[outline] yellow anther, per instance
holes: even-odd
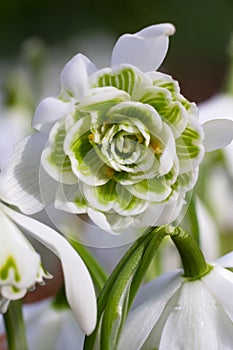
[[[152,141],[151,144],[152,147],[155,155],[161,155],[163,152],[163,148],[160,142],[158,141]]]
[[[112,178],[115,172],[116,171],[112,168],[108,167],[108,168],[106,172],[107,176],[110,178]]]
[[[141,134],[137,134],[137,138],[139,143],[141,144],[143,141],[143,136]]]
[[[88,138],[90,141],[94,141],[94,136],[91,132],[88,136]]]

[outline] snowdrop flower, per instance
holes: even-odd
[[[66,348],[70,350],[79,350],[83,349],[83,345],[85,334],[80,328],[78,323],[70,309],[61,307],[55,307],[50,299],[45,301],[25,306],[24,307],[25,322],[28,346],[29,350],[38,350],[42,349],[49,350],[62,350]]]
[[[165,350],[169,349],[178,350],[191,349],[189,350],[220,349],[232,349],[233,339],[233,306],[232,302],[233,284],[233,273],[223,267],[233,267],[233,253],[230,253],[217,260],[207,274],[200,278],[195,280],[186,279],[183,275],[183,271],[178,271],[169,272],[161,276],[144,287],[138,301],[137,307],[130,313],[121,337],[118,349],[150,350],[153,349]],[[141,321],[143,318],[143,325]]]
[[[67,298],[70,305],[83,330],[88,334],[92,332],[95,326],[96,318],[96,302],[95,293],[91,278],[85,265],[79,256],[65,238],[51,228],[43,224],[12,209],[5,204],[2,199],[6,190],[3,185],[6,174],[3,166],[3,175],[0,179],[0,220],[1,224],[0,239],[0,313],[6,312],[10,301],[20,299],[30,290],[34,288],[36,283],[44,284],[44,278],[51,278],[51,275],[45,271],[41,261],[40,255],[36,252],[23,233],[22,229],[48,248],[60,258],[63,270]],[[3,164],[1,161],[3,155],[8,155],[12,152],[10,147],[5,147],[5,153],[0,153],[0,163]],[[1,128],[4,137],[5,128]],[[9,138],[5,142],[15,141]]]
[[[168,37],[174,33],[174,26],[170,24],[158,24],[145,28],[133,35],[127,34],[120,37],[113,49],[111,67],[98,70],[90,60],[81,54],[74,56],[65,66],[61,73],[61,94],[57,97],[48,97],[41,102],[35,112],[33,123],[38,132],[24,140],[19,146],[8,170],[8,181],[4,185],[7,190],[7,201],[19,207],[25,214],[32,214],[40,210],[53,200],[57,209],[76,214],[86,213],[96,225],[112,233],[120,233],[129,227],[141,227],[166,224],[175,220],[185,202],[185,194],[192,189],[197,179],[198,169],[205,152],[224,146],[232,140],[233,128],[231,121],[221,120],[210,121],[203,125],[199,122],[197,107],[181,95],[178,83],[170,76],[156,71],[166,55],[168,47]]]

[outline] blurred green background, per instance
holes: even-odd
[[[65,64],[66,60],[83,48],[72,38],[84,38],[88,41],[88,35],[92,36],[96,33],[106,33],[112,46],[119,35],[126,32],[132,33],[148,25],[161,22],[172,22],[177,28],[176,34],[171,38],[169,53],[161,69],[179,80],[183,93],[192,100],[199,102],[204,100],[224,88],[224,83],[226,78],[229,60],[227,49],[233,29],[233,0],[197,0],[193,1],[181,0],[92,0],[0,0],[0,61],[14,61],[20,54],[22,45],[26,39],[35,36],[40,37],[48,48],[53,47],[59,48],[64,53],[64,61],[61,66]],[[96,45],[101,47],[101,43],[97,39]],[[91,59],[95,60],[94,53]]]

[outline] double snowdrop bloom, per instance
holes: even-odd
[[[185,201],[185,194],[192,189],[197,179],[198,169],[205,152],[224,146],[232,140],[233,128],[231,121],[217,120],[201,125],[196,105],[181,95],[178,83],[170,76],[156,71],[166,55],[168,47],[168,37],[174,33],[174,26],[170,24],[158,24],[146,28],[132,35],[128,34],[121,36],[113,49],[111,67],[98,70],[88,58],[80,54],[72,58],[63,69],[61,75],[61,94],[57,97],[48,97],[40,103],[35,113],[33,125],[39,132],[25,139],[19,146],[8,172],[7,200],[16,205],[25,213],[30,214],[41,210],[49,201],[53,201],[58,209],[76,214],[87,213],[94,223],[104,229],[113,233],[120,233],[130,226],[142,227],[170,223],[176,219]],[[48,199],[48,192],[54,194]],[[30,184],[26,182],[30,177]]]
[[[150,350],[154,349],[165,350],[169,349],[176,350],[201,350],[208,349],[219,350],[221,349],[228,350],[232,349],[233,339],[233,305],[232,301],[233,285],[233,273],[223,267],[233,267],[233,254],[229,253],[216,261],[209,273],[205,275],[201,278],[193,281],[186,279],[182,276],[183,271],[174,271],[163,275],[152,282],[145,286],[138,300],[138,306],[130,313],[121,337],[118,349]]]
[[[5,189],[3,185],[5,176],[4,167],[2,168],[3,174],[0,180],[0,221],[1,225],[0,236],[0,313],[6,312],[10,301],[20,299],[30,290],[34,288],[37,283],[44,284],[44,278],[49,278],[53,277],[43,268],[40,256],[27,239],[24,232],[38,240],[53,252],[60,258],[63,270],[67,299],[82,329],[88,334],[92,332],[95,326],[96,318],[96,300],[94,288],[88,270],[79,256],[76,252],[70,245],[65,238],[51,228],[10,208],[2,201],[2,197],[4,197]],[[4,155],[6,155],[6,149],[11,154],[11,148],[6,146]],[[5,129],[1,129],[1,133],[5,133]],[[13,141],[8,138],[8,142]]]

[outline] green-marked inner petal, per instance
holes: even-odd
[[[55,180],[70,184],[77,182],[77,178],[73,174],[69,157],[65,153],[63,147],[65,138],[66,136],[66,132],[64,122],[56,123],[51,132],[49,140],[49,146],[43,151],[42,156],[42,162],[43,166],[47,173],[55,179]]]
[[[75,140],[75,135],[73,141],[70,147],[71,152],[70,157],[72,165],[72,169],[78,178],[79,178],[84,182],[88,184],[97,186],[105,183],[109,180],[108,171],[108,166],[101,161],[96,152],[97,146],[93,148],[92,143],[91,145],[89,138],[90,134],[91,133],[87,132]]]
[[[154,108],[159,114],[166,123],[172,128],[174,133],[176,137],[179,136],[186,126],[187,122],[187,118],[185,109],[182,104],[178,101],[173,101],[171,96],[167,90],[159,88],[149,89],[145,95],[141,97],[140,101],[148,104],[154,107]]]
[[[176,144],[177,152],[179,159],[184,160],[190,159],[198,157],[198,156],[200,152],[200,136],[198,132],[189,125],[186,128],[180,137],[176,140]]]
[[[83,187],[83,194],[87,201],[90,207],[91,207],[98,210],[105,211],[110,211],[113,207],[117,199],[116,185],[116,181],[110,180],[105,184],[100,186],[91,186],[84,184]]]
[[[118,195],[117,205],[114,208],[118,214],[125,216],[130,215],[137,215],[145,211],[149,204],[149,202],[134,196],[124,187],[126,186],[122,186],[118,183],[116,188]]]
[[[146,179],[138,183],[131,185],[126,185],[126,188],[135,196],[145,200],[151,201],[155,201],[155,202],[164,200],[169,196],[171,192],[171,188],[167,185],[164,177],[155,177],[151,179]]]
[[[135,91],[136,87],[141,85],[145,79],[148,80],[143,74],[136,69],[132,67],[124,67],[119,70],[115,72],[110,69],[104,69],[94,76],[95,80],[93,82],[93,87],[102,87],[111,86],[115,87],[120,90],[124,90],[125,91],[131,95],[133,95],[134,91]]]
[[[21,277],[18,270],[17,265],[13,257],[12,256],[8,256],[6,260],[2,266],[0,266],[0,280],[2,280],[3,281],[8,279],[10,273],[11,273],[11,275],[13,270],[14,280],[17,282],[19,282],[21,278]]]
[[[109,110],[107,115],[110,122],[115,123],[123,123],[127,120],[129,124],[133,124],[136,125],[139,131],[146,140],[149,132],[153,134],[154,131],[157,135],[162,127],[162,122],[160,117],[156,111],[148,105],[146,105],[140,102],[124,102],[118,105],[117,105]]]

